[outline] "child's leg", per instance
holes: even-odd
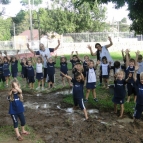
[[[5,77],[6,83],[7,87],[8,85],[8,77]]]
[[[96,94],[95,89],[92,89],[92,94],[94,99],[96,99]]]
[[[48,82],[48,88],[51,88],[51,82]]]
[[[38,80],[38,86],[40,89],[41,80]]]
[[[114,113],[117,113],[117,104],[114,103]]]
[[[109,86],[109,79],[107,77],[106,82],[106,89],[109,89],[108,84]]]
[[[106,80],[107,79],[103,78],[103,88],[106,88]]]
[[[120,111],[120,116],[118,117],[122,117],[123,116],[124,108],[124,104],[121,104],[120,107],[121,108]]]
[[[72,86],[70,79],[67,78],[67,80],[69,84],[69,86]]]
[[[127,102],[130,102],[130,96],[127,97]]]
[[[137,96],[135,94],[134,99],[134,103],[136,103]]]
[[[90,89],[87,89],[86,92],[86,99],[87,101],[90,93]]]
[[[29,83],[29,88],[32,89],[32,83]]]
[[[34,83],[31,84],[32,88],[33,90],[34,88]]]
[[[64,87],[65,85],[65,79],[62,75],[62,81]]]
[[[84,109],[83,110],[84,114],[86,119],[88,119],[88,116],[86,108]]]
[[[42,81],[42,86],[44,89],[44,79],[40,80]]]

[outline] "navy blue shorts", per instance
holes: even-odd
[[[48,82],[50,82],[54,83],[55,79],[55,76],[53,75],[48,75]]]
[[[31,76],[26,79],[28,79],[28,83],[34,83],[35,81],[34,76]]]
[[[136,87],[130,83],[127,83],[128,96],[131,96],[132,94],[137,95],[136,92]]]
[[[112,103],[119,104],[124,104],[124,99],[126,98],[121,98],[113,97],[112,101],[114,102]]]
[[[5,70],[4,72],[3,70],[3,76],[5,77],[9,77],[11,75],[9,70]]]
[[[15,78],[17,77],[17,72],[12,72],[12,77]]]
[[[38,80],[42,80],[44,78],[43,73],[36,73],[36,79]]]
[[[109,79],[109,75],[102,75],[102,78]]]
[[[47,68],[44,68],[44,78],[47,78]]]
[[[1,75],[0,73],[0,83],[1,81],[5,82],[5,78],[2,73]]]
[[[140,74],[137,74],[137,80],[140,81]]]
[[[134,110],[134,115],[135,119],[140,119],[143,111],[143,105],[136,104],[135,111]]]
[[[95,89],[96,87],[96,82],[92,82],[94,83],[86,83],[86,88],[89,89]]]
[[[81,109],[81,110],[85,109],[85,105],[84,104],[83,99],[77,98],[73,98],[74,104],[74,106],[78,106],[79,104],[79,106]]]

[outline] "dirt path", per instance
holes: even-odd
[[[71,142],[80,143],[136,143],[143,143],[143,128],[142,130],[143,124],[140,123],[133,124],[131,119],[127,116],[124,117],[124,119],[119,119],[116,115],[106,112],[101,112],[96,109],[90,109],[88,110],[90,117],[89,121],[85,121],[82,112],[79,110],[73,111],[71,105],[68,105],[62,102],[63,95],[58,94],[54,94],[44,95],[39,96],[30,94],[24,94],[24,98],[25,114],[28,125],[33,128],[38,137],[43,139],[45,143],[73,143]],[[0,92],[0,127],[7,125],[12,125],[11,117],[7,114],[8,110],[8,101],[6,100],[6,96],[5,92]],[[11,141],[3,142],[0,139],[0,143],[16,143],[14,136],[13,134],[12,137],[9,137]],[[25,143],[32,143],[32,141],[28,139],[22,142]]]

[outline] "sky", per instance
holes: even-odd
[[[132,23],[131,22],[128,18],[128,14],[129,12],[127,10],[127,5],[119,9],[115,9],[114,6],[114,4],[110,2],[111,3],[106,4],[108,5],[103,5],[107,7],[107,12],[106,17],[107,17],[106,21],[108,22],[112,22],[114,18],[114,21],[119,21],[123,18],[126,17],[127,19],[128,24]],[[20,0],[11,0],[11,3],[10,4],[6,6],[6,14],[4,14],[12,17],[15,17],[16,15],[22,8],[21,3],[20,5]],[[45,3],[46,1],[50,1],[48,0],[43,0],[44,3],[41,5],[39,6],[42,7],[46,6]]]

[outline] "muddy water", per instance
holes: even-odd
[[[87,106],[89,116],[89,120],[85,121],[83,113],[81,110],[75,110],[69,105],[63,103],[63,94],[39,94],[39,96],[35,95],[23,94],[24,98],[25,114],[27,124],[33,128],[37,134],[39,136],[43,139],[45,143],[73,143],[71,142],[80,143],[136,143],[142,143],[143,139],[142,131],[143,133],[143,127],[142,123],[134,124],[130,121],[133,121],[127,116],[124,117],[124,119],[119,119],[117,115],[111,114],[108,112],[102,112],[96,109],[89,109]],[[8,111],[8,104],[9,104],[6,100],[5,93],[1,93],[0,99],[0,126],[7,125],[11,125],[12,121],[7,113]]]

